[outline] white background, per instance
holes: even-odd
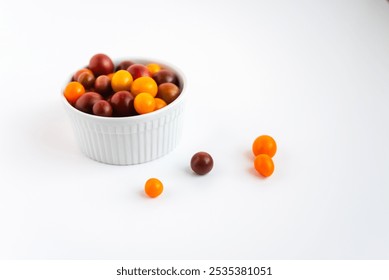
[[[96,1],[92,3],[77,1],[0,1],[0,87],[1,91],[0,126],[0,258],[5,259],[362,259],[389,259],[389,4],[386,0],[296,1]],[[80,153],[60,98],[60,90],[70,73],[87,64],[92,55],[102,52],[114,57],[150,57],[170,62],[183,70],[188,80],[184,134],[179,146],[169,155],[150,163],[134,166],[111,166],[92,161]],[[278,143],[278,151],[274,159],[276,168],[272,177],[264,179],[254,172],[251,142],[262,133],[272,135]],[[206,176],[196,176],[188,169],[191,156],[200,149],[212,153],[215,163],[214,170]],[[151,177],[162,179],[166,191],[157,199],[148,199],[143,193],[144,182]]]

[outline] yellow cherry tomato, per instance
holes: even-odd
[[[258,137],[257,137],[253,143],[252,148],[253,153],[256,157],[260,154],[266,154],[272,158],[275,154],[277,150],[277,146],[275,140],[270,136],[266,135],[262,135]]]
[[[163,99],[159,98],[155,98],[155,111],[160,109],[166,106],[167,104]]]
[[[257,172],[261,174],[262,176],[267,177],[271,176],[274,171],[274,164],[272,159],[269,155],[265,154],[261,154],[257,156],[254,161],[254,166]]]
[[[135,97],[134,101],[134,105],[136,112],[140,114],[144,114],[149,113],[154,111],[155,107],[155,101],[154,97],[150,94],[146,92],[142,92],[144,93],[140,93]]]
[[[131,74],[128,71],[124,70],[120,70],[115,73],[114,73],[112,77],[111,82],[112,89],[116,92],[126,90],[124,91],[129,91],[131,88],[131,83],[133,82],[133,78]]]
[[[154,98],[157,94],[158,90],[158,86],[156,82],[155,82],[153,78],[144,76],[146,77],[140,77],[134,80],[132,84],[131,85],[131,93],[135,96],[141,93],[145,92],[151,94]]]
[[[85,89],[83,85],[81,83],[73,81],[73,82],[68,83],[64,91],[64,95],[70,104],[74,105],[74,104],[81,95],[85,93]]]
[[[156,73],[161,70],[161,66],[159,64],[153,63],[151,63],[147,65],[148,70],[149,70],[152,75]]]
[[[155,178],[150,178],[150,179],[146,181],[144,190],[147,195],[152,198],[158,197],[163,191],[163,185],[161,181]]]

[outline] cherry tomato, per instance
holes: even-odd
[[[113,112],[112,106],[111,105],[108,101],[104,100],[99,100],[93,105],[92,110],[93,114],[98,116],[111,117]]]
[[[95,75],[97,77],[101,75],[106,75],[113,72],[114,70],[114,65],[112,61],[107,55],[103,54],[95,54],[90,60],[89,64],[89,68]]]
[[[107,75],[101,75],[95,79],[94,87],[97,92],[105,96],[106,96],[112,93],[111,80]]]
[[[83,112],[90,114],[92,114],[92,109],[95,103],[104,98],[98,93],[94,92],[86,92],[78,98],[74,105],[75,108]]]
[[[128,71],[124,70],[119,70],[112,76],[111,85],[113,90],[116,92],[126,90],[124,91],[129,91],[131,88],[131,83],[133,82],[133,78],[131,74]]]
[[[74,105],[78,98],[85,93],[85,89],[81,83],[73,81],[74,82],[70,82],[66,87],[64,91],[64,95],[70,104]]]
[[[277,146],[275,140],[270,136],[266,135],[262,135],[258,137],[257,137],[253,143],[252,148],[253,153],[256,157],[260,154],[266,154],[270,157],[274,156],[277,150]]]
[[[77,81],[83,85],[85,89],[89,89],[93,87],[95,82],[95,78],[93,74],[85,71],[86,72],[81,73],[78,77]]]
[[[159,98],[155,98],[154,101],[155,99],[155,109],[154,109],[155,111],[160,109],[166,106],[167,104],[164,100]]]
[[[272,159],[269,155],[265,154],[260,154],[255,158],[254,162],[254,166],[257,172],[262,175],[262,176],[267,177],[271,176],[274,171],[274,164]]]
[[[153,198],[158,197],[163,191],[163,185],[161,181],[155,178],[151,178],[146,181],[144,189],[146,194],[150,197]]]
[[[205,152],[198,152],[192,156],[190,165],[191,165],[192,170],[199,175],[204,175],[208,173],[212,170],[214,163],[212,156],[209,153]]]
[[[139,94],[139,93],[143,93],[145,92],[151,94],[154,98],[157,94],[158,90],[158,86],[156,82],[150,77],[139,77],[139,78],[133,81],[131,87],[131,93],[135,96]]]
[[[93,72],[89,69],[87,68],[83,68],[79,70],[73,75],[73,81],[77,81],[79,77],[81,74],[86,72],[92,74],[93,76]]]
[[[116,71],[120,70],[124,70],[129,69],[127,68],[135,63],[129,60],[125,60],[127,61],[123,61],[117,65],[119,66],[116,67]]]
[[[152,75],[156,73],[161,70],[161,66],[159,64],[153,63],[151,63],[147,65],[148,70],[149,70]]]
[[[158,86],[158,92],[157,96],[162,99],[168,104],[169,104],[175,100],[179,95],[180,93],[180,89],[175,84],[171,83],[163,83]]]
[[[127,68],[127,71],[130,72],[134,80],[135,80],[140,77],[151,77],[152,75],[146,66],[145,66],[141,64],[133,64]]]
[[[126,91],[120,91],[113,94],[110,98],[110,102],[112,106],[113,110],[113,115],[116,117],[124,117],[131,116],[136,114],[134,107],[134,98],[132,94],[130,92]]]
[[[140,114],[144,114],[149,113],[154,111],[155,107],[155,101],[154,97],[150,94],[145,92],[141,93],[140,93],[135,97],[134,101],[134,105],[136,112]]]
[[[163,83],[173,83],[179,86],[178,79],[175,73],[167,69],[163,69],[153,74],[152,78],[156,81],[156,83],[159,85]]]

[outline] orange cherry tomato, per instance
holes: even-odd
[[[155,109],[154,109],[155,111],[160,109],[166,106],[167,104],[164,100],[159,98],[155,98],[154,101],[155,99]]]
[[[271,176],[274,171],[274,164],[272,158],[266,154],[261,154],[257,156],[254,161],[254,166],[257,172],[262,175],[262,176],[267,177]]]
[[[151,178],[146,181],[144,190],[147,195],[152,198],[158,197],[163,191],[163,185],[161,181],[155,178]]]
[[[73,81],[73,82],[68,83],[64,91],[64,95],[70,104],[74,105],[74,104],[81,95],[85,93],[85,89],[83,85],[81,83]]]
[[[153,63],[151,63],[147,65],[148,70],[149,70],[152,75],[156,73],[161,70],[161,66],[159,64]]]
[[[142,114],[144,114],[149,113],[154,111],[156,104],[155,106],[155,101],[154,97],[150,94],[146,92],[142,92],[144,93],[140,93],[135,97],[134,102],[134,107],[137,113]]]
[[[155,82],[153,78],[144,76],[145,77],[140,77],[134,80],[131,85],[131,93],[135,96],[141,93],[145,92],[151,94],[154,98],[157,94],[158,90],[158,86],[156,82]]]
[[[115,73],[110,73],[106,75],[111,81],[112,79],[112,78]]]
[[[252,148],[253,153],[256,157],[260,154],[266,154],[270,157],[274,156],[277,150],[277,146],[275,140],[270,136],[266,135],[262,135],[262,136],[257,137],[253,143]]]
[[[113,74],[111,81],[111,84],[112,88],[115,92],[122,91],[130,91],[131,87],[131,83],[133,82],[133,78],[131,74],[128,71],[124,70],[120,70]]]

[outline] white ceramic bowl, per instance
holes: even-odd
[[[136,63],[146,64],[151,63],[157,63],[167,69],[170,69],[176,73],[179,80],[181,91],[179,96],[176,100],[164,107],[154,112],[142,115],[127,117],[102,117],[88,114],[78,110],[69,104],[61,90],[61,96],[67,112],[70,117],[76,138],[82,152],[91,159],[108,164],[123,165],[139,164],[156,159],[172,151],[177,146],[182,131],[183,109],[186,87],[186,81],[183,74],[180,70],[173,66],[157,60],[124,58],[113,62],[117,65],[121,61],[128,59]]]

